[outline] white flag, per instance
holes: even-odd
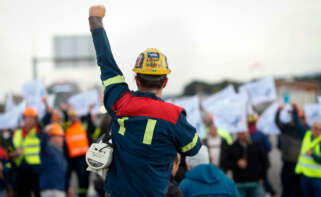
[[[275,122],[275,118],[277,111],[278,107],[279,107],[278,103],[273,103],[262,113],[258,121],[257,122],[257,128],[264,133],[269,135],[271,134],[273,135],[281,133],[278,127]]]
[[[45,96],[46,96],[47,92],[46,93],[45,87],[41,80],[32,80],[25,82],[22,86],[22,94],[24,99],[27,103],[27,106],[34,108],[37,112],[38,113],[38,117],[41,118],[43,117],[45,113],[44,109],[44,105],[42,101],[42,97]]]
[[[12,109],[16,107],[16,105],[13,100],[13,97],[11,93],[9,93],[6,99],[5,108],[5,112],[11,111]]]
[[[243,132],[241,131],[246,131],[248,130],[247,125],[247,99],[246,95],[242,94],[237,94],[233,96],[230,96],[227,98],[223,100],[212,103],[211,111],[209,112],[213,113],[214,117],[214,122],[217,128],[223,129],[228,131],[232,133]]]
[[[78,94],[73,96],[68,99],[68,103],[72,105],[72,106],[77,112],[79,116],[83,116],[87,114],[88,114],[88,110],[90,105],[93,104],[95,105],[93,111],[93,112],[97,114],[100,113],[101,109],[100,110],[101,104],[101,100],[100,102],[99,94],[97,90],[90,90],[90,91]]]
[[[22,116],[22,114],[26,106],[26,103],[24,102],[22,102],[9,111],[4,113],[0,115],[0,128],[1,130],[6,129],[11,129],[18,128],[19,126],[19,121],[21,120]]]
[[[184,108],[187,114],[187,119],[190,124],[195,127],[198,133],[198,134],[201,138],[206,136],[206,132],[203,121],[202,122],[201,113],[199,107],[199,100],[198,96],[191,96],[193,97],[188,97],[174,100],[173,102],[174,104]]]
[[[321,123],[321,104],[317,103],[319,104],[307,104],[304,106],[304,110],[307,122],[310,127],[312,126],[315,121],[320,121]]]
[[[272,77],[268,77],[254,82],[247,83],[239,88],[239,92],[246,92],[248,95],[250,100],[253,105],[262,104],[262,103],[274,101],[277,97],[276,96],[276,92],[274,80]]]
[[[212,111],[213,105],[218,102],[226,99],[236,95],[236,93],[232,85],[230,85],[228,86],[222,90],[210,96],[203,101],[202,104],[203,109],[208,112]]]

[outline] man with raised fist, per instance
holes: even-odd
[[[138,197],[146,196],[151,197],[162,197],[166,195],[168,183],[171,174],[173,161],[176,156],[177,152],[189,156],[195,155],[199,150],[201,146],[200,140],[195,129],[187,121],[184,109],[169,103],[164,102],[160,97],[162,96],[162,91],[166,86],[168,80],[167,75],[171,72],[168,65],[166,56],[158,50],[153,48],[146,49],[143,53],[140,54],[133,69],[136,74],[135,79],[138,91],[130,91],[123,75],[121,71],[114,60],[106,33],[103,27],[102,19],[105,15],[105,6],[92,6],[89,12],[89,22],[97,57],[97,62],[101,71],[101,79],[105,88],[104,95],[104,104],[108,112],[112,117],[112,141],[114,145],[113,160],[109,169],[105,183],[105,191],[113,197],[121,197],[125,196]]]

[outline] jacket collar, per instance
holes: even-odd
[[[157,97],[154,93],[150,92],[135,91],[134,93],[133,91],[133,95],[137,97],[145,97],[152,98],[154,99],[164,101],[159,97]]]

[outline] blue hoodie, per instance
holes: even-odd
[[[187,172],[186,177],[181,183],[180,186],[183,192],[183,197],[240,197],[233,181],[224,174],[220,169],[215,166],[211,164],[202,164],[193,168]]]

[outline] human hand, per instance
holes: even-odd
[[[89,16],[95,16],[103,18],[105,16],[105,12],[106,12],[105,6],[101,5],[94,5],[96,6],[91,6],[89,10]]]
[[[238,168],[245,169],[247,166],[247,161],[245,159],[241,159],[239,161],[238,159],[237,165],[240,167]]]

